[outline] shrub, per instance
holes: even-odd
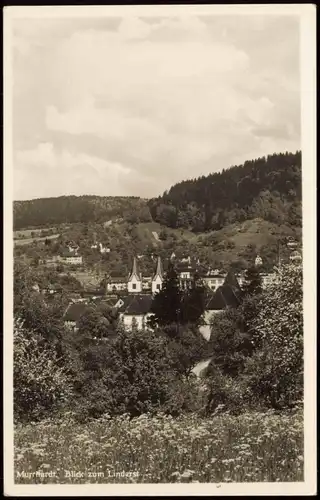
[[[222,373],[220,369],[213,365],[213,363],[208,367],[206,376],[207,378],[208,394],[207,398],[206,411],[209,414],[215,413],[220,407],[233,414],[237,414],[247,410],[250,406],[250,401],[248,398],[246,382],[245,378],[241,377],[235,378]]]
[[[26,329],[20,320],[15,320],[14,329],[14,415],[17,420],[39,420],[49,411],[55,411],[65,404],[72,393],[70,381],[64,368],[59,365],[59,361],[55,353],[46,348],[41,345],[41,336],[37,333]]]
[[[168,336],[168,342],[167,351],[177,371],[182,375],[189,377],[192,370],[197,362],[201,361],[208,356],[209,351],[207,342],[193,325],[188,325],[181,327],[175,336],[170,331],[172,328],[176,333],[175,325],[162,329]]]
[[[121,330],[113,340],[102,345],[95,345],[79,346],[80,350],[79,355],[80,364],[75,371],[75,388],[77,392],[79,406],[82,418],[91,417],[96,418],[106,412],[115,415],[127,413],[133,417],[147,412],[152,414],[160,411],[176,415],[194,406],[195,396],[197,388],[193,380],[187,380],[176,366],[176,358],[171,354],[169,346],[170,340],[164,335],[147,331],[141,331],[135,330],[128,332]]]
[[[283,266],[277,270],[277,281],[261,295],[261,306],[254,322],[255,337],[254,341],[259,347],[255,352],[252,358],[247,361],[245,371],[253,399],[262,399],[268,404],[275,408],[292,406],[303,397],[303,318],[302,295],[302,266],[290,264]]]

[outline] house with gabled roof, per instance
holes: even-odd
[[[219,286],[214,292],[208,294],[206,300],[205,309],[203,317],[203,323],[200,327],[200,333],[208,340],[210,339],[211,331],[211,323],[215,315],[219,314],[228,308],[236,308],[241,303],[242,297],[242,293],[241,288],[235,275],[231,270],[226,275],[223,285]]]
[[[79,322],[81,317],[85,314],[88,309],[88,305],[86,303],[80,302],[76,302],[74,303],[70,303],[67,308],[65,312],[63,317],[64,323],[66,327],[71,329],[76,332],[79,328]]]
[[[119,276],[117,273],[111,272],[105,276],[105,289],[106,293],[113,293],[122,292],[127,290],[127,285],[125,277]]]
[[[120,298],[116,306],[118,310],[120,322],[123,324],[125,329],[130,330],[135,326],[139,330],[146,328],[148,328],[147,323],[148,319],[151,314],[151,308],[153,297],[151,294],[131,294],[127,296]]]
[[[202,275],[202,279],[205,285],[211,289],[211,290],[216,291],[220,285],[221,286],[224,282],[226,277],[226,273],[218,269],[209,269]]]
[[[62,262],[66,264],[77,265],[81,265],[83,262],[82,256],[78,255],[78,253],[76,252],[74,253],[68,249],[67,249],[63,251],[59,259]]]

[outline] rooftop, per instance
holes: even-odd
[[[227,307],[237,307],[240,303],[241,299],[240,298],[240,294],[228,284],[224,284],[217,289],[211,296],[208,301],[206,305],[206,310],[222,310]]]
[[[123,304],[118,308],[119,312],[128,315],[142,315],[146,314],[150,311],[153,298],[152,295],[146,294],[137,294],[137,295],[122,297]]]
[[[88,307],[86,304],[82,303],[72,303],[74,304],[69,304],[69,305],[64,315],[64,321],[77,322],[78,322],[81,316],[87,311]]]

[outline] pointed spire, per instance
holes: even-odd
[[[160,276],[162,279],[163,275],[163,268],[161,258],[162,257],[158,256],[157,263],[156,271],[154,277],[155,278],[156,276]]]
[[[132,270],[130,274],[129,279],[131,280],[134,275],[139,281],[140,279],[140,275],[138,271],[137,261],[135,256],[134,255],[133,261],[133,265]]]

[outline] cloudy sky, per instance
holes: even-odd
[[[299,38],[298,19],[294,17],[252,16],[212,16],[194,17],[67,19],[18,19],[14,20],[13,99],[14,197],[19,200],[68,194],[133,195],[148,197],[157,196],[178,181],[220,170],[266,154],[300,149]]]

